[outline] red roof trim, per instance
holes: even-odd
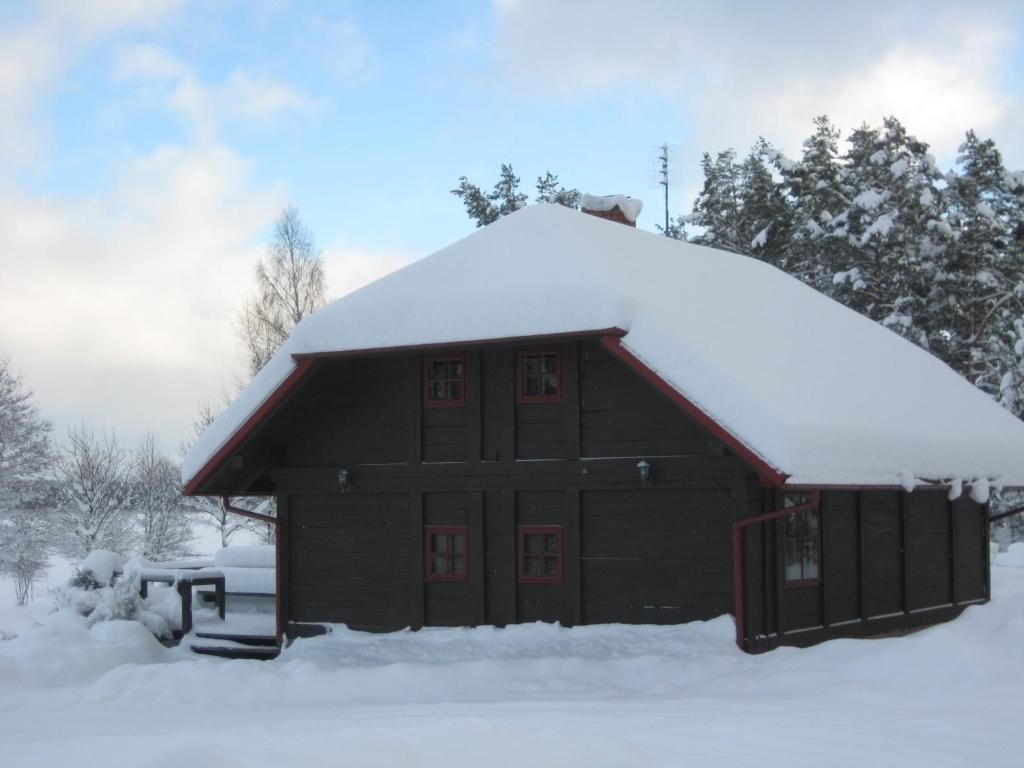
[[[240,445],[270,412],[278,406],[297,386],[318,363],[314,358],[297,361],[296,366],[289,375],[278,387],[226,442],[203,466],[188,483],[184,490],[184,495],[197,495],[199,488]]]
[[[519,343],[542,344],[546,342],[599,336],[604,337],[620,338],[626,335],[626,331],[617,327],[571,332],[463,340],[448,342],[370,348],[336,351],[292,354],[293,359],[300,360],[321,359],[343,357],[353,357],[379,353],[423,352],[433,350],[446,350],[481,345],[515,344]]]
[[[653,385],[702,426],[726,444],[734,453],[753,467],[761,477],[773,485],[783,485],[787,476],[770,465],[750,448],[672,386],[644,363],[623,347],[619,337],[604,335],[601,339],[602,344],[614,355],[628,365],[643,378]]]

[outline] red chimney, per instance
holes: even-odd
[[[642,210],[642,201],[623,195],[596,196],[583,194],[580,201],[582,212],[591,215],[635,227],[637,218]]]

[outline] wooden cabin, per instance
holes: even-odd
[[[681,243],[555,205],[522,210],[321,310],[300,324],[288,343],[191,450],[183,471],[187,493],[228,496],[275,495],[278,509],[278,635],[315,634],[331,623],[372,631],[544,621],[570,626],[610,622],[670,624],[734,615],[739,647],[752,651],[837,637],[873,635],[935,623],[989,598],[986,494],[991,485],[1024,485],[1024,426],[930,355],[761,262]]]

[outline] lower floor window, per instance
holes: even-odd
[[[468,577],[468,559],[469,555],[468,542],[468,532],[466,526],[428,526],[424,528],[425,550],[425,575],[427,581],[465,581]]]
[[[810,498],[797,495],[787,495],[785,499],[785,507],[793,507],[794,511],[784,516],[784,576],[786,584],[808,583],[817,582],[820,572],[820,544],[819,511]]]
[[[564,573],[564,527],[559,525],[543,525],[527,526],[518,526],[518,571],[519,581],[527,583],[534,582],[541,583],[562,582]]]

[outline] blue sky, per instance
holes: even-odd
[[[651,228],[662,218],[650,168],[656,146],[665,141],[674,146],[673,214],[686,209],[699,185],[699,153],[734,146],[743,151],[761,134],[795,156],[815,114],[830,113],[843,131],[893,112],[933,147],[941,165],[950,164],[963,131],[971,127],[995,138],[1012,167],[1024,166],[1022,14],[1013,3],[871,2],[831,7],[826,4],[500,0],[496,2],[189,2],[185,0],[89,0],[0,6],[0,292],[0,352],[11,357],[60,431],[78,421],[115,430],[129,443],[152,427],[170,452],[189,435],[196,406],[231,391],[244,366],[231,325],[275,216],[288,201],[296,205],[323,248],[332,295],[343,293],[466,234],[473,228],[450,191],[461,174],[489,187],[503,161],[512,163],[527,188],[549,168],[567,184],[595,194],[626,193],[648,202],[639,226]]]

